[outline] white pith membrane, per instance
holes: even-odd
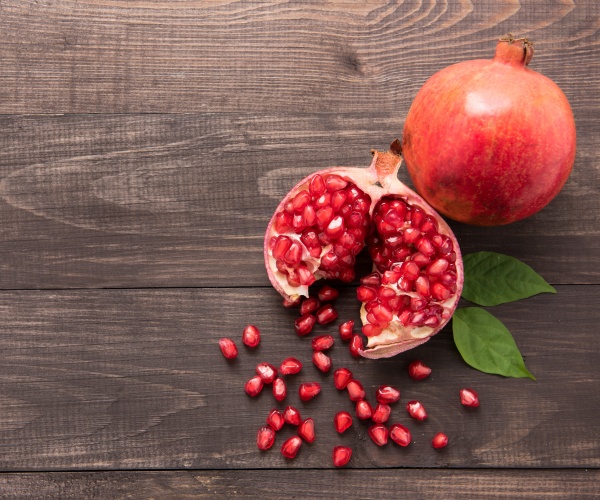
[[[380,306],[373,315],[373,305],[383,304],[381,295],[376,296],[373,304],[367,305],[372,299],[363,302],[360,313],[364,333],[368,340],[366,349],[360,355],[370,358],[390,357],[425,342],[448,322],[454,312],[462,291],[463,271],[460,250],[451,229],[424,200],[398,180],[397,174],[402,159],[394,152],[375,152],[370,168],[336,167],[310,175],[297,184],[280,204],[266,231],[264,252],[271,282],[284,298],[291,300],[300,296],[308,297],[310,284],[317,279],[340,279],[347,282],[354,281],[354,258],[367,243],[374,262],[374,273],[362,279],[359,291],[378,277],[385,283],[374,288],[380,292],[384,288],[394,291],[396,305],[403,304],[392,316]],[[322,193],[315,188],[311,194],[311,184],[316,175],[328,184],[331,178],[332,189],[323,190],[339,201],[344,195],[336,195],[337,191],[346,191],[346,203],[338,203],[333,213],[312,214],[305,204],[314,205]],[[426,270],[444,269],[441,273],[427,282],[421,277],[416,287],[417,278],[408,281],[402,263],[415,260],[420,264],[418,274],[424,275]],[[390,216],[395,228],[381,223],[382,216],[375,211],[387,202],[385,213],[391,213],[390,208],[406,209],[401,218],[397,213]],[[377,248],[384,238],[387,248],[392,240],[405,250],[392,255],[388,251],[377,257]],[[418,249],[420,239],[431,241],[436,234],[436,245],[429,245],[426,257]],[[301,234],[312,229],[316,232],[319,240],[303,238],[314,246],[309,247],[304,244]],[[365,241],[352,243],[352,239],[342,235],[339,225],[347,232],[363,236]],[[433,293],[433,285],[442,279],[440,274],[444,274],[444,284]],[[309,227],[302,225],[306,218],[314,223]],[[418,228],[412,228],[413,216],[417,222]],[[315,222],[315,217],[322,217],[320,226]],[[368,203],[368,213],[364,207],[364,198]],[[357,211],[364,219],[358,225],[359,217]],[[293,199],[299,211],[293,208]],[[287,253],[293,243],[293,251]]]

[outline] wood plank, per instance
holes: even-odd
[[[129,2],[86,1],[34,2],[3,0],[0,6],[2,29],[0,36],[0,113],[102,113],[220,111],[266,113],[276,111],[309,113],[349,111],[370,112],[375,108],[405,113],[415,93],[429,75],[451,63],[470,58],[491,57],[496,38],[510,31],[534,39],[537,49],[532,66],[561,84],[576,109],[592,114],[599,112],[599,93],[589,93],[590,86],[598,84],[599,64],[598,3],[594,0],[567,2],[559,0],[472,2],[458,1],[406,1],[328,2],[299,5],[294,2],[271,2],[195,1],[167,2],[156,0]]]
[[[19,471],[213,468],[329,468],[333,445],[349,444],[356,452],[351,465],[355,468],[431,467],[595,467],[600,467],[600,402],[596,396],[600,375],[600,341],[598,337],[600,286],[559,286],[557,295],[544,295],[491,309],[512,332],[537,382],[502,378],[479,373],[465,365],[454,348],[448,328],[425,345],[397,357],[376,362],[351,358],[345,345],[338,341],[331,352],[335,367],[348,366],[363,383],[371,399],[378,385],[389,383],[402,389],[402,402],[393,408],[392,419],[410,427],[414,442],[404,450],[392,443],[380,449],[369,440],[366,423],[356,421],[352,429],[340,436],[333,430],[332,417],[339,410],[354,411],[346,395],[333,387],[331,374],[324,376],[311,365],[310,339],[297,337],[291,326],[298,311],[283,310],[274,291],[261,289],[205,289],[16,291],[0,293],[2,362],[0,366],[0,471]],[[278,453],[279,445],[294,432],[289,426],[282,430],[273,449],[262,454],[256,449],[255,435],[271,408],[297,404],[304,418],[316,419],[317,442],[305,446],[291,464]],[[258,362],[267,361],[277,365],[287,356],[296,356],[306,364],[301,374],[288,380],[288,400],[278,405],[267,389],[259,398],[249,399],[242,389]],[[252,352],[242,348],[238,360],[229,364],[221,355],[216,343],[222,335],[240,339],[242,327],[249,323],[258,325],[264,337],[260,347]],[[421,382],[410,381],[406,373],[407,363],[418,357],[434,369],[431,378]],[[338,299],[339,320],[358,319],[357,305],[351,288]],[[301,403],[297,395],[298,384],[311,379],[322,382],[323,393],[311,402]],[[421,400],[428,410],[430,418],[421,424],[410,420],[402,406],[411,399]],[[482,403],[476,411],[467,411],[458,400],[458,389],[467,386],[478,390]],[[450,436],[450,445],[440,452],[431,449],[430,438],[441,429]],[[335,325],[316,328],[314,334],[337,330]]]
[[[396,498],[426,498],[503,499],[508,498],[545,499],[552,498],[569,499],[596,498],[600,481],[600,470],[451,470],[429,469],[392,469],[388,470],[373,470],[333,471],[329,470],[231,471],[183,471],[63,473],[25,473],[0,475],[0,485],[5,499],[38,499],[41,491],[48,497],[66,500],[86,498],[90,500],[107,498],[132,500],[154,498],[179,500],[205,498],[224,498],[236,496],[253,499],[278,499],[288,496],[298,499],[360,498],[365,500],[386,498],[392,495]]]
[[[0,253],[2,265],[2,288],[132,287],[243,286],[268,285],[262,258],[262,238],[268,221],[282,196],[305,175],[330,165],[369,165],[371,148],[385,149],[402,128],[401,118],[394,114],[374,112],[370,114],[262,115],[243,114],[133,115],[100,115],[24,117],[0,117]],[[562,192],[546,209],[531,218],[504,228],[479,228],[452,223],[464,251],[492,250],[510,254],[527,262],[552,283],[599,283],[600,228],[596,217],[600,210],[600,199],[594,187],[600,185],[599,154],[600,120],[596,117],[581,123],[576,168]],[[402,170],[401,179],[410,184],[407,174]]]

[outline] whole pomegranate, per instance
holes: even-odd
[[[308,287],[319,279],[338,279],[345,282],[354,281],[356,257],[366,245],[373,262],[373,272],[361,278],[356,294],[361,302],[362,333],[368,338],[367,347],[359,353],[370,358],[389,357],[425,342],[449,321],[460,297],[463,283],[463,267],[459,246],[451,230],[443,219],[420,197],[398,180],[397,173],[401,163],[399,142],[395,140],[389,152],[373,152],[373,160],[369,168],[334,167],[312,174],[300,181],[282,200],[267,227],[264,244],[264,254],[267,271],[272,284],[289,304],[301,296],[309,297]]]
[[[553,81],[527,67],[533,55],[533,45],[526,39],[516,39],[508,35],[499,40],[494,58],[490,60],[471,60],[452,65],[433,75],[418,92],[406,118],[403,135],[402,151],[410,175],[417,190],[436,210],[455,220],[471,224],[489,226],[507,224],[528,217],[546,206],[560,191],[571,172],[575,157],[576,134],[573,115],[566,96]]]

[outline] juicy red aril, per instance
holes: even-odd
[[[331,369],[332,363],[331,358],[322,352],[321,351],[317,351],[313,353],[312,360],[314,365],[321,371],[325,373]]]
[[[422,421],[426,419],[427,415],[426,411],[424,407],[420,402],[416,401],[411,401],[407,403],[407,410],[410,416],[417,420]]]
[[[267,425],[273,428],[274,431],[279,431],[283,426],[285,422],[283,416],[283,415],[280,411],[276,409],[272,409],[268,415],[266,421]]]
[[[352,456],[352,449],[348,447],[342,446],[337,446],[333,448],[332,457],[333,455],[333,463],[335,467],[342,467],[347,464],[350,460]]]
[[[347,411],[341,411],[335,414],[334,421],[334,425],[338,433],[342,433],[352,426],[353,421],[352,416]]]
[[[334,384],[337,389],[340,390],[344,390],[352,378],[352,373],[349,369],[345,368],[340,368],[334,371]],[[361,399],[363,398],[358,398]]]
[[[285,458],[292,459],[296,456],[300,448],[302,443],[302,439],[298,436],[293,436],[286,440],[283,444],[281,448],[281,453]]]
[[[353,379],[348,382],[346,387],[351,401],[358,401],[364,399],[366,393],[361,383],[357,379]]]
[[[329,335],[322,335],[312,339],[311,344],[314,351],[322,351],[330,349],[334,345],[334,340],[333,336]]]
[[[287,406],[284,411],[283,415],[285,422],[291,425],[296,425],[294,426],[300,425],[302,420],[299,411],[295,407],[291,406]]]
[[[279,368],[279,373],[282,375],[291,375],[296,374],[300,372],[302,368],[302,363],[295,358],[291,357],[284,359]]]
[[[373,288],[365,286],[359,286],[357,289],[357,299],[361,302],[368,302],[375,299],[377,296],[377,291]]]
[[[252,325],[247,325],[243,331],[242,338],[242,342],[247,346],[253,348],[257,346],[260,342],[260,331],[256,326]]]
[[[384,446],[388,441],[389,431],[384,425],[380,424],[375,424],[368,428],[368,433],[372,440],[379,446]]]
[[[388,404],[382,403],[378,403],[375,409],[371,418],[374,423],[380,424],[384,423],[388,420],[391,413],[391,408]]]
[[[286,397],[287,393],[287,388],[285,383],[282,378],[276,378],[273,382],[272,390],[274,398],[279,402],[283,401]]]
[[[317,293],[318,299],[322,302],[329,302],[335,300],[339,295],[339,291],[336,289],[328,285],[324,285]]]
[[[269,426],[266,426],[259,428],[256,439],[257,447],[261,450],[267,450],[272,447],[275,441],[275,431]]]
[[[337,319],[338,315],[337,311],[333,307],[332,305],[328,304],[319,309],[316,314],[316,319],[319,324],[324,325],[329,323]]]
[[[356,403],[356,414],[358,418],[363,420],[371,418],[373,414],[373,410],[370,404],[365,400],[361,400]]]
[[[298,428],[298,435],[305,441],[309,443],[314,442],[315,438],[315,432],[314,421],[312,418],[308,418],[301,423]]]
[[[260,377],[265,384],[269,384],[273,382],[277,376],[277,369],[270,364],[265,362],[260,362],[256,367],[256,372]]]
[[[446,447],[448,443],[448,436],[443,433],[439,432],[434,436],[432,440],[432,444],[433,448],[438,449]]]
[[[262,390],[264,386],[264,382],[258,374],[246,382],[245,387],[245,391],[249,396],[254,397],[258,395]]]
[[[478,407],[480,403],[478,395],[473,389],[465,388],[460,390],[460,398],[462,405],[469,407]]]
[[[390,434],[390,438],[396,443],[401,446],[405,447],[409,445],[412,439],[411,433],[408,428],[400,424],[396,423],[389,428]]]
[[[410,363],[408,367],[408,371],[409,377],[415,380],[421,380],[427,378],[431,374],[432,370],[421,361],[417,360]]]
[[[376,395],[376,400],[380,403],[385,403],[387,404],[397,402],[400,398],[400,391],[388,385],[383,385],[378,388]]]
[[[298,392],[299,392],[299,396],[302,401],[308,401],[312,399],[316,396],[321,392],[321,387],[319,383],[315,382],[308,382],[300,384]]]
[[[319,309],[320,303],[318,299],[313,297],[310,297],[303,300],[300,307],[300,314],[303,315],[311,313]]]
[[[226,338],[221,338],[219,341],[219,346],[224,357],[228,359],[233,359],[237,357],[238,353],[237,347],[232,339]]]
[[[339,326],[339,332],[341,340],[346,341],[351,340],[351,339],[353,335],[354,321],[350,320],[343,323]]]
[[[364,349],[364,343],[363,339],[360,335],[356,334],[354,334],[350,342],[349,348],[350,354],[354,357],[360,357],[360,351]]]
[[[316,322],[316,317],[311,314],[306,314],[296,319],[294,325],[296,333],[301,336],[305,336],[311,332]]]
[[[296,307],[300,304],[301,298],[302,297],[298,296],[292,299],[283,299],[282,303],[284,308],[288,308],[288,309]]]

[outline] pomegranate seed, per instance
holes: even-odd
[[[269,426],[266,426],[259,428],[256,439],[257,447],[261,450],[267,450],[272,447],[275,441],[275,431]]]
[[[224,357],[228,359],[233,359],[237,357],[238,353],[237,347],[234,342],[234,341],[228,338],[221,338],[219,341],[219,346]]]
[[[356,403],[356,414],[358,418],[363,420],[371,418],[373,414],[373,410],[371,406],[367,401],[363,399]]]
[[[449,265],[448,261],[446,259],[440,258],[432,262],[427,268],[427,273],[432,276],[441,276],[445,272]]]
[[[312,360],[314,365],[321,371],[325,373],[331,369],[332,363],[331,358],[322,352],[321,351],[317,351],[313,353]]]
[[[362,328],[362,333],[369,337],[375,336],[380,334],[383,330],[384,329],[380,326],[376,326],[371,324],[365,324]],[[369,319],[369,313],[366,318]],[[360,355],[358,352],[356,354]]]
[[[283,259],[292,244],[292,240],[286,236],[280,236],[275,240],[275,244],[272,250],[272,254],[275,259]]]
[[[334,373],[334,384],[337,389],[340,390],[344,390],[352,378],[352,373],[349,369],[345,368],[338,368]],[[358,398],[361,399],[363,398]]]
[[[348,382],[346,387],[348,391],[349,397],[351,401],[358,401],[364,399],[366,393],[361,383],[357,379],[353,379]]]
[[[296,296],[298,297],[283,300],[283,306],[286,308],[292,308],[296,307],[300,304],[301,298],[301,296]]]
[[[334,174],[328,175],[325,179],[325,185],[328,191],[332,192],[340,190],[346,188],[348,182],[339,176]]]
[[[315,311],[320,308],[320,303],[318,299],[314,297],[310,297],[303,300],[300,309],[300,315],[303,315],[311,313]]]
[[[393,441],[399,445],[404,447],[409,445],[412,439],[411,433],[408,428],[400,424],[396,423],[390,427],[390,436]]]
[[[312,418],[308,418],[301,423],[298,428],[298,434],[305,442],[310,443],[314,442],[315,438],[315,432],[314,421]]]
[[[447,299],[451,295],[451,291],[447,288],[440,282],[437,282],[432,285],[431,290],[431,294],[433,298],[442,301]]]
[[[378,403],[373,413],[372,420],[375,423],[380,424],[384,423],[388,420],[391,413],[391,408],[388,404],[382,403]]]
[[[333,463],[335,467],[342,467],[346,465],[350,460],[352,456],[352,449],[348,447],[342,446],[337,446],[333,448]]]
[[[427,415],[426,411],[424,407],[420,402],[416,401],[411,401],[407,403],[407,410],[410,416],[417,420],[422,421],[426,419]]]
[[[473,389],[465,388],[460,390],[460,398],[462,405],[469,407],[478,407],[480,403],[478,395]]]
[[[256,367],[256,373],[260,376],[262,380],[265,384],[269,384],[273,382],[277,376],[277,370],[274,366],[270,364],[265,362],[260,362]]]
[[[350,340],[351,339],[353,334],[354,322],[353,320],[350,320],[343,323],[339,326],[339,332],[341,340],[346,341]]]
[[[316,322],[316,317],[311,314],[306,314],[296,319],[294,325],[296,333],[301,336],[305,336],[311,332]]]
[[[268,415],[266,421],[267,425],[273,428],[274,431],[279,431],[283,426],[285,422],[283,416],[283,415],[280,411],[276,409],[272,409]]]
[[[432,444],[433,448],[438,449],[445,448],[448,444],[448,436],[443,433],[439,432],[434,436],[432,440]]]
[[[324,335],[313,338],[311,343],[314,351],[322,351],[330,349],[334,345],[334,340],[333,336],[329,335]]]
[[[380,403],[384,403],[388,404],[396,402],[400,399],[400,391],[388,385],[383,385],[378,388],[376,395],[376,400]]]
[[[256,375],[246,382],[245,386],[245,390],[248,395],[252,397],[256,397],[263,389],[264,383],[260,376]]]
[[[380,424],[375,424],[368,428],[368,433],[372,440],[379,446],[384,446],[388,441],[389,431],[384,425]]]
[[[376,290],[370,287],[366,286],[359,286],[357,289],[357,299],[361,302],[368,302],[376,298],[377,294]]]
[[[301,244],[296,241],[294,241],[286,253],[283,259],[286,263],[293,266],[299,264],[302,259],[302,248]]]
[[[295,358],[290,357],[283,360],[279,368],[280,375],[291,375],[296,374],[300,372],[302,368],[302,363]]]
[[[309,185],[309,190],[313,197],[317,197],[324,193],[325,189],[325,183],[323,179],[319,174],[315,174],[311,179]]]
[[[350,353],[353,357],[360,357],[360,355],[359,351],[362,351],[364,348],[363,338],[360,335],[356,334],[352,337],[349,347]]]
[[[286,423],[297,426],[301,423],[302,419],[301,418],[300,413],[295,407],[291,406],[287,406],[284,411],[283,416]]]
[[[376,288],[380,286],[381,282],[380,274],[376,272],[370,273],[372,274],[367,275],[360,279],[360,281],[361,285]]]
[[[301,400],[308,401],[312,399],[318,395],[321,391],[321,387],[319,383],[315,382],[308,382],[300,384],[298,392]]]
[[[329,302],[335,300],[339,295],[339,291],[336,289],[328,285],[324,285],[317,293],[318,299],[322,302]]]
[[[332,305],[328,304],[319,309],[316,314],[317,321],[320,325],[324,325],[329,323],[337,319],[338,315],[337,311],[333,307]]]
[[[287,393],[287,388],[285,383],[282,378],[276,378],[273,382],[272,390],[274,398],[279,402],[283,401],[286,397]]]
[[[342,433],[352,426],[353,421],[352,417],[349,412],[344,411],[340,411],[335,415],[334,420],[334,425],[338,433]]]
[[[417,360],[410,363],[408,367],[408,371],[409,377],[415,380],[421,380],[427,378],[431,374],[432,370],[421,361]]]
[[[301,285],[309,286],[313,284],[316,280],[316,279],[312,272],[305,266],[299,266],[297,270],[298,278]]]
[[[295,211],[298,212],[302,211],[306,205],[307,206],[311,200],[310,192],[303,190],[296,194],[292,200],[292,204]]]
[[[334,212],[332,206],[326,206],[319,209],[316,213],[317,224],[320,229],[324,229],[328,227],[334,216]]]
[[[256,326],[252,325],[247,325],[243,331],[242,337],[242,341],[247,347],[253,348],[257,346],[260,342],[260,331]]]
[[[425,297],[429,297],[430,293],[430,288],[429,279],[424,275],[420,275],[415,281],[415,290],[420,296]]]
[[[285,458],[292,459],[296,456],[300,448],[302,443],[302,439],[298,436],[293,436],[286,440],[283,444],[281,448],[281,453]]]

